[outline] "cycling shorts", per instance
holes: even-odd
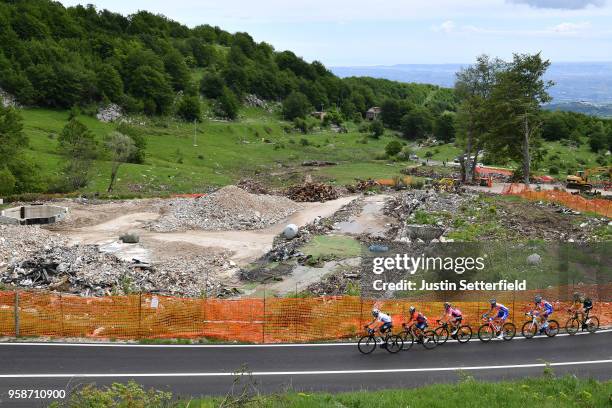
[[[389,330],[393,327],[391,322],[387,322],[380,326],[379,332],[380,330],[381,334],[383,332],[385,332]]]
[[[425,322],[417,322],[415,325],[418,329],[423,330],[427,327],[427,323]]]

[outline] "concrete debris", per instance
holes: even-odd
[[[269,112],[273,112],[279,105],[278,103],[270,102],[264,100],[253,94],[249,94],[244,97],[244,102],[245,106],[250,107],[254,107],[263,109]]]
[[[353,185],[346,185],[347,191],[351,193],[364,192],[372,191],[373,190],[378,189],[382,186],[378,182],[372,179],[368,179],[366,180],[359,180]]]
[[[541,256],[535,252],[527,257],[527,263],[531,265],[537,265],[541,263]]]
[[[308,160],[310,161],[306,161],[302,162],[302,166],[309,167],[317,167],[334,166],[338,164],[335,162],[328,161],[312,160]]]
[[[190,199],[179,198],[167,201],[161,211],[163,215],[157,220],[149,223],[149,228],[154,231],[163,232],[186,230],[211,230],[215,231],[228,230],[249,230],[265,228],[282,220],[301,208],[300,205],[284,197],[259,194],[252,194],[236,186],[228,186],[200,198]]]
[[[264,185],[259,182],[252,179],[242,179],[235,185],[238,187],[252,194],[270,194],[270,192]]]
[[[299,231],[297,225],[293,224],[289,224],[284,228],[283,232],[283,236],[287,239],[292,239],[296,237]]]
[[[337,199],[339,195],[337,190],[332,186],[321,183],[308,182],[303,184],[290,187],[286,191],[286,195],[294,201],[301,202],[322,202]]]
[[[96,116],[99,121],[107,123],[116,121],[123,117],[123,112],[120,106],[115,104],[109,104],[108,106],[100,107]]]

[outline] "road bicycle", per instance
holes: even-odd
[[[376,349],[377,345],[387,350],[388,352],[393,354],[398,352],[403,349],[403,339],[398,335],[394,335],[390,330],[380,336],[375,336],[376,330],[365,326],[368,334],[362,337],[358,342],[358,348],[361,353],[366,354],[370,354]]]
[[[437,323],[440,324],[434,331],[436,335],[437,344],[440,345],[444,344],[451,337],[456,340],[460,343],[467,343],[472,337],[472,328],[468,325],[460,325],[462,324],[453,325],[446,321],[442,322],[438,319]]]
[[[482,319],[486,322],[478,329],[478,338],[483,342],[488,342],[502,333],[502,337],[504,341],[509,341],[513,339],[516,333],[516,326],[512,323],[504,323],[503,326],[500,326],[494,322],[493,318],[488,318],[485,314]]]
[[[599,328],[599,319],[595,316],[589,316],[590,308],[583,314],[583,318],[581,321],[578,317],[578,312],[568,309],[568,312],[573,313],[573,317],[570,318],[566,323],[565,328],[568,334],[573,335],[577,333],[580,330],[584,331],[585,330],[591,333],[595,333]]]
[[[438,343],[436,334],[434,330],[422,330],[417,328],[415,324],[407,325],[409,324],[403,323],[404,330],[399,335],[401,336],[404,342],[403,350],[405,351],[410,349],[414,343],[421,343],[425,349],[432,349],[436,347]]]
[[[524,323],[522,327],[522,332],[523,336],[527,339],[533,338],[538,332],[546,334],[546,336],[550,337],[554,337],[559,333],[560,327],[556,320],[547,320],[547,326],[543,328],[543,323],[540,321],[538,313],[528,312],[524,314],[531,319],[531,320]]]

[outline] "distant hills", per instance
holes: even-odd
[[[554,81],[555,85],[550,91],[554,101],[547,108],[555,110],[566,110],[602,116],[612,116],[612,62],[591,62],[587,63],[553,63],[546,74],[546,78]],[[376,78],[384,78],[404,82],[428,83],[446,87],[452,87],[455,79],[455,73],[467,64],[400,64],[388,66],[331,67],[332,72],[341,77],[360,76],[368,76]]]

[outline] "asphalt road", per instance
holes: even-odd
[[[543,372],[544,362],[550,362],[556,374],[571,373],[580,376],[607,380],[612,378],[612,329],[593,334],[571,336],[561,335],[555,338],[515,339],[509,342],[498,340],[485,344],[473,340],[466,344],[450,342],[433,350],[426,350],[416,343],[411,350],[392,355],[383,350],[377,350],[370,355],[361,355],[354,344],[286,345],[210,345],[190,346],[99,344],[0,343],[0,407],[33,407],[46,406],[47,401],[9,399],[9,389],[58,389],[69,390],[79,384],[94,383],[100,385],[134,380],[148,387],[169,390],[177,395],[186,396],[225,394],[229,389],[237,371],[244,368],[250,372],[262,392],[272,392],[289,388],[302,391],[320,390],[334,392],[350,390],[413,387],[439,382],[452,382],[458,380],[460,369],[479,379],[498,380],[539,375]]]

